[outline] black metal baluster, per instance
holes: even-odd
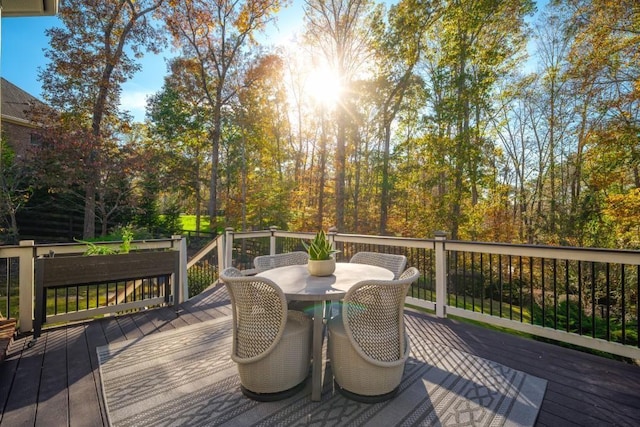
[[[509,319],[513,321],[513,290],[512,259],[512,254],[508,255],[508,276],[509,280],[508,287],[509,285],[508,291],[509,295]]]
[[[626,344],[626,310],[625,287],[625,265],[621,263],[621,275],[620,279],[621,293],[621,334],[622,344]]]
[[[582,274],[582,261],[578,261],[577,264],[578,286],[578,333],[583,336],[583,303],[582,298],[583,288],[582,283],[583,285]]]
[[[463,308],[466,309],[467,307],[466,297],[467,295],[467,278],[466,257],[466,252],[462,252],[462,278],[463,288],[462,286],[463,294]]]
[[[606,262],[606,320],[606,341],[610,341],[611,338],[610,333],[611,333],[610,326],[610,269],[610,264]]]
[[[546,327],[546,294],[545,290],[546,285],[545,274],[545,258],[541,258],[541,278],[542,300],[542,326]]]
[[[557,259],[553,258],[553,287],[554,309],[554,314],[553,319],[554,329],[557,329],[558,325],[558,306],[557,283]]]
[[[489,301],[490,303],[490,307],[489,314],[493,316],[493,303],[494,297],[493,282],[494,284],[493,275],[493,255],[489,253],[489,268],[490,272],[489,277],[490,282],[489,285],[490,293],[490,297]]]
[[[523,287],[523,263],[522,256],[519,256],[519,294],[520,320],[521,324],[523,321],[523,313],[524,309],[523,304],[524,300]]]
[[[570,333],[570,309],[569,280],[569,260],[565,260],[565,295],[566,300],[565,302],[566,308],[565,313],[566,311],[566,331]]]
[[[485,285],[485,276],[483,271],[483,267],[484,263],[483,262],[484,258],[483,253],[480,253],[480,266],[481,290],[480,301],[481,313],[485,314],[484,313],[484,301],[486,292]]]
[[[591,261],[591,287],[592,309],[592,338],[596,338],[596,306],[595,289],[596,285],[595,268],[595,263]]]
[[[503,316],[503,303],[504,299],[503,286],[503,277],[502,263],[503,265],[502,258],[502,254],[498,254],[498,260],[499,294],[499,317],[502,318]]]
[[[531,324],[535,324],[534,317],[534,276],[533,272],[534,266],[535,261],[533,257],[529,257],[529,265],[530,287],[530,308]]]

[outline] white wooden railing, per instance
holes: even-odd
[[[331,229],[328,235],[334,246],[341,250],[337,261],[347,261],[354,252],[365,250],[406,254],[409,265],[417,267],[422,273],[420,280],[413,286],[406,300],[408,305],[433,311],[437,317],[456,316],[634,359],[640,359],[638,307],[640,298],[640,251],[488,243],[447,240],[443,232],[429,239],[344,234]],[[314,238],[314,232],[287,232],[273,227],[268,230],[241,232],[228,229],[187,262],[186,257],[182,271],[184,290],[174,301],[178,303],[187,298],[189,283],[197,272],[205,287],[216,283],[220,271],[229,266],[236,266],[250,273],[254,256],[302,249],[301,240]],[[20,329],[27,332],[32,328],[33,306],[34,260],[52,250],[58,253],[83,252],[83,245],[35,245],[31,242],[22,242],[20,246],[0,247],[0,258],[18,257],[20,261]],[[169,239],[134,243],[141,248],[184,246],[184,240]],[[577,305],[581,308],[576,327],[574,317],[565,315]]]
[[[3,285],[2,299],[8,302],[16,296],[11,295],[11,283],[17,275],[19,286],[19,332],[28,332],[33,330],[36,309],[35,305],[36,261],[40,257],[57,256],[82,255],[87,249],[87,245],[79,243],[69,244],[36,244],[32,241],[22,241],[16,246],[0,246],[0,258],[5,260],[6,289]],[[168,296],[168,300],[174,305],[185,300],[187,286],[186,273],[187,269],[186,242],[181,236],[174,236],[169,239],[140,240],[131,242],[132,252],[161,249],[179,251],[180,255],[179,271],[173,273],[180,276],[176,282],[181,284],[180,288],[172,290],[172,295]],[[130,307],[131,303],[122,303],[100,308],[99,315],[107,315],[119,312]],[[80,313],[73,313],[73,319],[88,318],[94,315],[95,310],[84,310],[85,314],[84,318]],[[100,242],[99,245],[118,249],[121,242]],[[5,305],[0,310],[5,316],[10,317]],[[11,269],[17,267],[17,273]]]
[[[640,286],[640,251],[488,243],[446,240],[445,233],[437,233],[433,239],[423,239],[345,234],[330,230],[328,235],[334,246],[341,250],[338,261],[347,261],[358,249],[407,254],[408,266],[418,267],[423,275],[406,298],[406,304],[433,311],[438,317],[457,316],[554,340],[639,360],[640,350],[638,342]],[[262,254],[300,250],[299,240],[313,238],[315,233],[288,232],[272,228],[266,231],[242,232],[226,231],[224,258],[219,268],[232,265],[250,270],[252,257]],[[578,333],[570,320],[564,321],[572,302],[585,310],[579,316]],[[507,288],[517,294],[496,302],[495,297],[486,298],[484,293],[493,288],[502,295]],[[473,289],[479,280],[489,281],[490,288]],[[534,322],[533,311],[541,310],[545,320]],[[245,240],[256,241],[257,245],[244,245],[250,249],[243,252],[241,242]],[[607,290],[606,295],[595,297],[599,287]],[[598,335],[595,324],[602,325],[604,337]],[[460,292],[455,289],[468,287],[470,282],[472,291]],[[623,322],[625,327],[616,329],[611,325]],[[421,286],[431,287],[430,292],[420,292]],[[529,301],[526,308],[522,302],[525,298]],[[236,266],[238,257],[244,260]],[[485,307],[489,301],[491,309]],[[621,333],[624,343],[620,343]]]

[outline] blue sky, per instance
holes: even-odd
[[[52,27],[61,25],[58,17],[21,17],[19,18],[1,18],[1,28],[0,75],[9,81],[37,98],[42,99],[41,85],[38,79],[38,69],[46,66],[47,59],[44,54],[44,49],[48,47],[48,39],[45,35],[45,30]],[[123,85],[122,107],[133,114],[135,121],[144,121],[146,97],[156,92],[162,87],[163,79],[167,72],[166,67],[166,58],[173,56],[171,50],[159,55],[146,54],[142,61],[142,69],[134,78]],[[278,15],[278,21],[275,26],[271,26],[262,38],[269,44],[276,44],[292,32],[301,27],[302,19],[302,1],[294,1],[292,5],[280,11]]]
[[[0,75],[9,81],[37,98],[42,99],[41,85],[38,79],[38,68],[47,65],[44,50],[48,45],[48,39],[45,35],[45,29],[61,25],[58,17],[21,17],[19,18],[1,18],[1,29]],[[163,79],[166,74],[166,58],[174,55],[170,50],[162,54],[158,55],[146,54],[142,61],[142,70],[134,78],[123,85],[122,107],[132,113],[136,121],[144,121],[146,97],[156,92],[162,87]],[[297,32],[302,28],[303,10],[303,0],[294,0],[292,4],[279,12],[277,23],[271,26],[260,38],[267,44],[276,45],[290,37],[292,33]],[[538,9],[541,10],[548,1],[538,0]],[[391,5],[395,0],[384,0]]]

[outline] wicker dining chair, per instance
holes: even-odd
[[[254,266],[257,273],[267,270],[280,267],[292,265],[304,265],[308,263],[309,257],[308,253],[303,251],[296,251],[292,252],[270,255],[265,255],[254,257]],[[307,313],[311,312],[314,304],[307,301],[293,301],[290,301],[288,305],[290,309],[300,311]]]
[[[262,255],[254,258],[254,267],[259,272],[279,267],[291,265],[303,265],[308,263],[309,257],[308,253],[303,251],[296,251],[292,252],[270,255]]]
[[[408,259],[403,255],[369,252],[364,252],[358,252],[351,257],[350,262],[352,263],[367,264],[386,268],[394,273],[394,278],[397,279],[404,270]]]
[[[302,312],[289,310],[284,294],[278,286],[268,279],[255,276],[245,276],[237,269],[231,267],[224,270],[220,276],[229,291],[232,305],[233,323],[233,340],[231,358],[237,365],[240,378],[242,392],[248,397],[260,401],[270,401],[288,397],[302,388],[310,372],[312,337],[312,320]]]
[[[389,280],[368,280],[359,282],[350,289],[345,296],[341,314],[328,321],[328,351],[332,370],[337,387],[343,394],[352,399],[371,403],[391,398],[396,394],[402,379],[405,363],[409,354],[409,342],[405,331],[403,315],[405,297],[411,284],[418,279],[420,273],[414,266],[402,273],[399,279]]]

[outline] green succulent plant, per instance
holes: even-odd
[[[309,255],[309,260],[327,260],[331,259],[332,255],[341,251],[333,249],[326,235],[322,229],[315,235],[314,239],[307,243],[303,240],[302,243]]]

